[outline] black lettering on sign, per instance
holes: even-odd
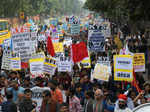
[[[130,64],[130,62],[128,61],[118,61],[119,64]]]
[[[130,78],[130,73],[117,73],[117,77],[122,78]]]
[[[48,58],[47,59],[46,57],[45,62],[53,64],[56,64],[56,61],[52,59]]]

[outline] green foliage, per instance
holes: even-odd
[[[107,13],[107,16],[113,18],[124,19],[122,18],[126,19],[128,18],[130,20],[135,22],[141,20],[146,20],[146,21],[150,19],[150,10],[149,12],[150,6],[150,1],[148,0],[87,0],[84,6],[85,8],[90,10],[93,11]]]
[[[58,14],[62,14],[60,15],[67,14],[75,14],[80,12],[81,6],[81,2],[78,0],[1,0],[0,7],[0,17],[10,17],[19,16],[19,13],[22,11],[27,15],[31,16],[39,14],[50,15],[51,13]]]

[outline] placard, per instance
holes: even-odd
[[[50,92],[50,88],[46,87],[43,88],[39,87],[36,86],[36,87],[31,88],[32,94],[32,99],[34,102],[35,100],[37,104],[36,111],[36,112],[40,112],[40,110],[42,103],[42,98],[43,100],[42,94],[45,90],[49,90]]]
[[[12,55],[11,62],[11,70],[17,71],[15,70],[21,70],[21,59],[19,54],[18,56]]]
[[[104,52],[105,50],[105,39],[102,33],[98,30],[89,30],[88,37],[88,47],[90,51],[99,52]]]
[[[111,37],[111,31],[110,22],[102,22],[101,26],[102,24],[102,31],[105,37]]]
[[[137,72],[144,72],[145,70],[145,58],[144,53],[135,53],[134,56],[134,71]]]
[[[109,57],[105,57],[101,56],[102,57],[98,57],[97,63],[109,66],[112,66],[110,65],[110,61]]]
[[[11,66],[11,59],[10,61],[11,55],[11,51],[9,50],[3,52],[2,64],[1,69],[8,70],[12,69],[11,68],[10,64]]]
[[[114,58],[114,80],[121,81],[130,81],[130,83],[133,79],[133,56],[129,55],[115,55]]]
[[[52,58],[46,58],[44,62],[43,72],[46,73],[51,74],[49,75],[54,75],[55,74],[56,66],[57,68],[56,61],[56,60]]]
[[[109,80],[110,72],[109,67],[105,65],[97,63],[94,70],[93,74],[93,78],[105,81],[108,81]]]
[[[60,57],[57,61],[58,66],[57,64],[58,70],[58,72],[71,72],[72,70],[72,62],[70,58],[68,57]]]
[[[35,51],[34,49],[33,51],[33,45],[31,43],[30,32],[26,32],[28,33],[21,33],[13,35],[12,36],[13,49],[13,53],[20,53],[21,60],[24,61],[28,61],[31,57],[32,53],[36,52]]]
[[[64,50],[63,43],[59,43],[61,42],[57,43],[53,43],[54,48],[55,52],[56,53],[60,52],[64,52]]]
[[[81,61],[81,65],[82,64],[84,68],[91,68],[91,61],[90,57],[87,57]]]
[[[31,59],[29,60],[30,66],[30,71],[32,75],[32,78],[34,78],[42,75],[40,74],[43,74],[43,68],[44,62],[44,58],[37,58],[35,59]]]
[[[80,24],[71,24],[71,34],[79,34],[80,32]]]

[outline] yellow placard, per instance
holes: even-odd
[[[57,43],[53,43],[54,47],[55,53],[62,52],[64,52],[63,43],[59,43],[61,42]]]
[[[37,58],[35,59],[30,59],[29,61],[30,63],[35,62],[44,62],[44,58]]]
[[[48,56],[44,62],[45,65],[48,65],[53,67],[57,67],[56,62],[56,60],[52,58],[48,58]]]
[[[134,54],[134,65],[145,65],[145,58],[144,53],[138,53]]]
[[[137,72],[144,72],[145,70],[145,58],[144,53],[135,53],[134,56],[134,71]]]
[[[86,58],[80,62],[83,64],[84,68],[91,68],[91,61],[89,56],[88,58]]]
[[[18,56],[18,58],[11,58],[11,70],[18,71],[16,70],[21,70],[21,60]],[[12,62],[15,61],[15,66],[13,66]],[[17,62],[18,63],[16,63],[16,62]],[[16,65],[17,64],[17,67]]]
[[[133,56],[129,55],[115,55],[114,58],[114,80],[119,81],[129,81],[129,82],[133,81]]]

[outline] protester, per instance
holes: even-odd
[[[75,95],[75,90],[72,88],[71,88],[67,91],[67,95],[69,99],[69,112],[81,112],[81,106],[79,98]]]
[[[93,105],[94,112],[101,112],[102,110],[102,112],[106,110],[107,111],[113,112],[114,111],[114,107],[107,104],[106,103],[104,100],[104,96],[102,90],[101,89],[97,89],[95,92],[95,96],[94,107]]]
[[[150,102],[150,83],[146,82],[143,86],[144,86],[144,97],[148,100],[146,101]]]
[[[43,99],[42,103],[41,110],[40,112],[59,112],[59,104],[54,100],[53,99],[51,95],[51,92],[47,90],[46,89],[43,93]]]
[[[85,93],[85,97],[84,108],[84,112],[94,112],[93,109],[93,103],[94,99],[93,101],[93,95],[94,93],[93,92],[89,90],[90,91],[86,91]]]
[[[33,102],[31,98],[32,92],[30,89],[25,89],[24,93],[24,97],[22,98],[21,99],[21,100],[18,105],[19,105],[18,108],[19,106],[19,111],[22,112],[31,112],[35,111],[36,104],[33,104],[36,102]]]
[[[118,107],[116,109],[116,106],[114,112],[132,112],[127,106],[127,96],[123,94],[120,94],[118,97],[119,102],[118,103]]]
[[[18,108],[20,112],[34,112],[36,107],[36,112],[59,112],[115,112],[124,112],[133,110],[136,106],[150,102],[150,84],[146,81],[145,74],[149,66],[145,65],[149,62],[149,52],[146,44],[148,44],[146,36],[141,34],[131,35],[124,34],[124,31],[120,28],[118,35],[114,34],[110,31],[110,35],[106,36],[113,22],[109,22],[104,19],[101,21],[102,17],[98,18],[92,17],[84,17],[78,18],[74,16],[70,17],[62,17],[61,23],[58,18],[54,18],[48,23],[44,24],[40,21],[39,25],[33,22],[38,27],[34,29],[32,23],[29,28],[21,24],[18,28],[12,28],[11,44],[5,45],[6,44],[0,45],[0,64],[1,68],[0,75],[0,104],[13,108]],[[132,70],[128,70],[129,74],[124,71],[119,71],[120,69],[114,67],[122,67],[126,69],[132,65]],[[132,57],[136,53],[145,53],[137,57]],[[73,45],[77,46],[76,52],[73,52]],[[126,59],[130,59],[133,63],[126,62]],[[136,67],[134,60],[139,61]],[[83,47],[81,43],[85,44],[85,49],[82,50]],[[118,62],[121,66],[117,65],[117,60],[123,60]],[[97,70],[96,68],[97,64],[101,66]],[[124,63],[130,65],[130,66],[123,66]],[[12,92],[13,98],[8,92]],[[116,54],[119,58],[115,59]],[[17,57],[12,58],[14,54]],[[26,32],[18,32],[24,30]],[[101,36],[101,40],[97,38]],[[125,61],[122,57],[126,57]],[[71,32],[75,30],[77,32]],[[55,44],[61,44],[58,46]],[[8,46],[11,49],[7,49]],[[27,19],[27,24],[29,24]],[[142,64],[138,66],[139,63]],[[5,107],[6,112],[8,112]],[[66,18],[66,20],[62,19]]]
[[[3,102],[0,106],[2,110],[0,111],[5,112],[17,112],[17,106],[13,101],[13,95],[12,91],[7,91],[6,94],[7,101]]]
[[[63,96],[60,89],[56,86],[58,86],[58,83],[56,81],[52,80],[50,80],[48,84],[51,90],[51,93],[52,99],[61,104],[63,103]]]
[[[7,90],[12,92],[13,94],[13,101],[17,104],[18,104],[20,100],[23,95],[24,91],[24,90],[25,89],[20,86],[19,85],[17,81],[12,81],[11,85],[13,86],[9,88],[7,88]],[[8,86],[8,85],[7,84],[7,86]]]

